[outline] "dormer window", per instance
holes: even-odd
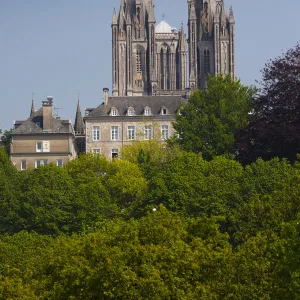
[[[127,115],[130,116],[134,116],[135,115],[135,111],[133,107],[129,107],[127,111]]]
[[[151,108],[147,107],[144,109],[144,115],[146,116],[150,116],[151,114]]]
[[[117,116],[118,114],[118,110],[117,109],[113,107],[111,110],[110,115],[113,116]]]
[[[162,107],[161,111],[161,115],[167,115],[168,113],[167,108],[166,107]]]

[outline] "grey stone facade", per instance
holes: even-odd
[[[224,74],[231,73],[233,79],[235,75],[235,22],[232,9],[227,13],[223,0],[188,0],[188,48],[183,27],[179,30],[172,27],[164,20],[156,25],[154,6],[154,0],[121,0],[119,15],[114,9],[112,25],[112,60],[113,82],[113,96],[173,95],[182,95],[187,86],[188,60],[189,62],[189,87],[193,89],[198,88],[205,88],[207,75]]]
[[[226,74],[231,73],[233,79],[235,76],[235,22],[232,9],[231,7],[228,15],[226,11],[224,0],[188,0],[188,20],[189,36],[188,40],[189,44],[189,69],[190,73],[189,80],[191,88],[205,88],[206,82],[206,78],[208,74]]]
[[[157,25],[155,20],[153,0],[121,0],[118,18],[115,9],[113,14],[112,29],[112,44],[113,96],[132,96],[155,95],[179,95],[183,94],[186,87],[187,73],[187,57],[186,36],[182,26],[180,30],[174,28],[167,24],[164,20]]]
[[[163,142],[167,139],[175,134],[173,126],[178,108],[186,103],[187,99],[185,96],[157,96],[109,97],[105,92],[104,102],[96,108],[91,108],[86,110],[86,115],[84,118],[86,126],[86,151],[90,153],[101,154],[108,158],[112,158],[118,156],[122,147],[130,144],[136,142],[148,140],[153,138],[159,141]],[[103,89],[107,92],[107,89]]]

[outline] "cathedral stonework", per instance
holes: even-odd
[[[189,68],[189,85],[190,89],[205,88],[207,75],[224,74],[231,73],[234,79],[234,66],[235,22],[232,10],[227,15],[224,0],[188,0],[188,47],[183,25],[180,30],[172,27],[164,20],[156,24],[153,0],[121,0],[118,16],[114,9],[112,25],[112,59],[113,81],[113,96],[177,95],[183,95],[187,87],[187,74]]]
[[[235,76],[235,22],[232,9],[231,7],[228,15],[226,11],[224,0],[188,0],[188,22],[189,36],[188,40],[189,44],[189,69],[190,73],[189,80],[191,88],[205,88],[207,75],[226,74],[231,73],[233,80]]]
[[[165,20],[156,25],[154,10],[154,4],[152,0],[121,0],[120,10],[118,16],[115,10],[113,14],[112,29],[113,96],[132,96],[155,95],[171,95],[184,93],[186,88],[187,70],[187,49],[186,36],[182,25],[180,31],[170,26]]]

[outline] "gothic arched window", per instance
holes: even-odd
[[[205,49],[204,52],[204,71],[205,75],[209,74],[210,72],[210,53],[208,49]]]

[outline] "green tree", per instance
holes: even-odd
[[[225,76],[208,77],[207,82],[207,88],[203,90],[196,90],[190,97],[187,104],[180,109],[180,113],[177,115],[174,127],[180,137],[175,139],[177,143],[181,145],[183,149],[197,153],[202,152],[204,159],[210,159],[217,155],[230,154],[234,145],[236,132],[248,124],[248,114],[251,109],[251,101],[254,93],[254,89],[242,85],[239,80],[232,80],[230,74]]]
[[[250,122],[237,136],[235,148],[236,148],[238,160],[244,164],[248,164],[254,162],[260,157],[267,161],[275,157],[286,158],[291,162],[295,161],[298,153],[300,153],[300,125],[299,121],[300,107],[300,81],[299,74],[300,62],[299,58],[300,54],[300,43],[293,48],[289,49],[286,53],[266,63],[262,71],[262,80],[260,83],[260,92],[255,100],[253,114]]]
[[[10,152],[10,148],[11,140],[12,139],[11,134],[13,130],[14,129],[6,130],[5,130],[3,134],[2,133],[2,131],[0,128],[0,136],[1,134],[3,135],[1,137],[0,139],[7,154],[11,153]]]
[[[113,202],[117,203],[119,207],[123,212],[125,216],[130,216],[132,212],[138,210],[142,207],[145,200],[147,196],[148,190],[148,182],[144,177],[142,172],[137,165],[128,161],[116,159],[112,161],[108,169],[104,179],[104,185],[110,194]]]
[[[11,233],[16,232],[19,228],[23,228],[24,221],[21,217],[19,213],[21,208],[21,204],[19,200],[20,192],[20,181],[21,175],[17,171],[17,170],[11,163],[5,150],[0,148],[0,233]]]
[[[213,222],[194,222],[189,225],[177,215],[169,212],[164,207],[160,207],[155,211],[151,212],[139,220],[121,221],[116,219],[110,222],[103,223],[100,229],[85,236],[60,237],[49,249],[44,267],[47,275],[42,282],[43,297],[47,299],[178,299],[225,299],[227,293],[232,272],[231,266],[232,254],[226,235],[222,235]],[[198,232],[197,236],[189,235],[189,231]]]

